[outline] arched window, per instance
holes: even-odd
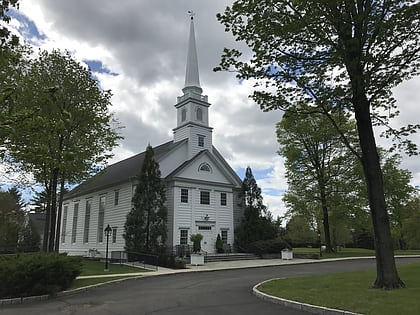
[[[199,106],[196,110],[196,118],[198,121],[202,121],[203,119],[203,112],[201,108]]]
[[[199,170],[199,171],[210,172],[211,174],[212,170],[209,164],[207,163],[202,163],[201,165],[200,163]]]
[[[181,121],[185,121],[186,119],[186,110],[184,107],[181,111]]]

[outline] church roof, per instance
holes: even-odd
[[[91,178],[90,178],[75,188],[65,195],[64,199],[72,198],[112,186],[126,181],[138,175],[144,160],[145,155],[145,151],[143,152],[121,161],[114,164],[110,165]],[[153,148],[155,161],[158,161],[173,149],[186,141],[185,140],[177,142],[170,141]]]

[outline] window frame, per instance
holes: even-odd
[[[220,195],[220,205],[223,206],[227,206],[227,193],[225,192],[221,192]]]
[[[88,244],[89,240],[90,220],[91,216],[91,211],[92,201],[91,199],[87,199],[85,205],[85,216],[84,229],[83,242]]]
[[[183,203],[188,203],[189,201],[189,190],[186,188],[181,188],[180,193],[180,202]]]
[[[198,143],[197,141],[199,147],[204,147],[205,141],[205,136],[201,135],[198,135],[198,141],[197,139]]]
[[[71,243],[74,244],[76,243],[77,233],[77,228],[79,209],[79,202],[75,202],[73,208],[73,217],[72,228]]]
[[[188,245],[188,229],[180,229],[180,245]],[[182,235],[184,234],[186,233],[186,235]]]
[[[200,204],[203,205],[210,205],[210,200],[211,196],[210,195],[210,191],[201,190],[200,193]]]

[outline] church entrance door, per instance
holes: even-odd
[[[202,251],[204,251],[208,253],[214,253],[215,251],[215,246],[216,238],[214,234],[215,227],[210,225],[198,225],[197,228],[199,234],[203,235],[203,239],[201,243],[201,247]]]

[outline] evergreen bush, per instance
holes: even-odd
[[[37,253],[35,254],[20,254],[8,256],[0,256],[0,298],[7,298],[31,296],[35,295],[52,294],[67,289],[75,278],[81,273],[82,269],[81,258],[57,253]]]
[[[277,239],[266,240],[262,240],[256,241],[250,244],[248,248],[248,251],[260,256],[264,254],[280,253],[283,249],[287,248],[291,249],[290,245],[284,240],[280,238],[275,238]]]

